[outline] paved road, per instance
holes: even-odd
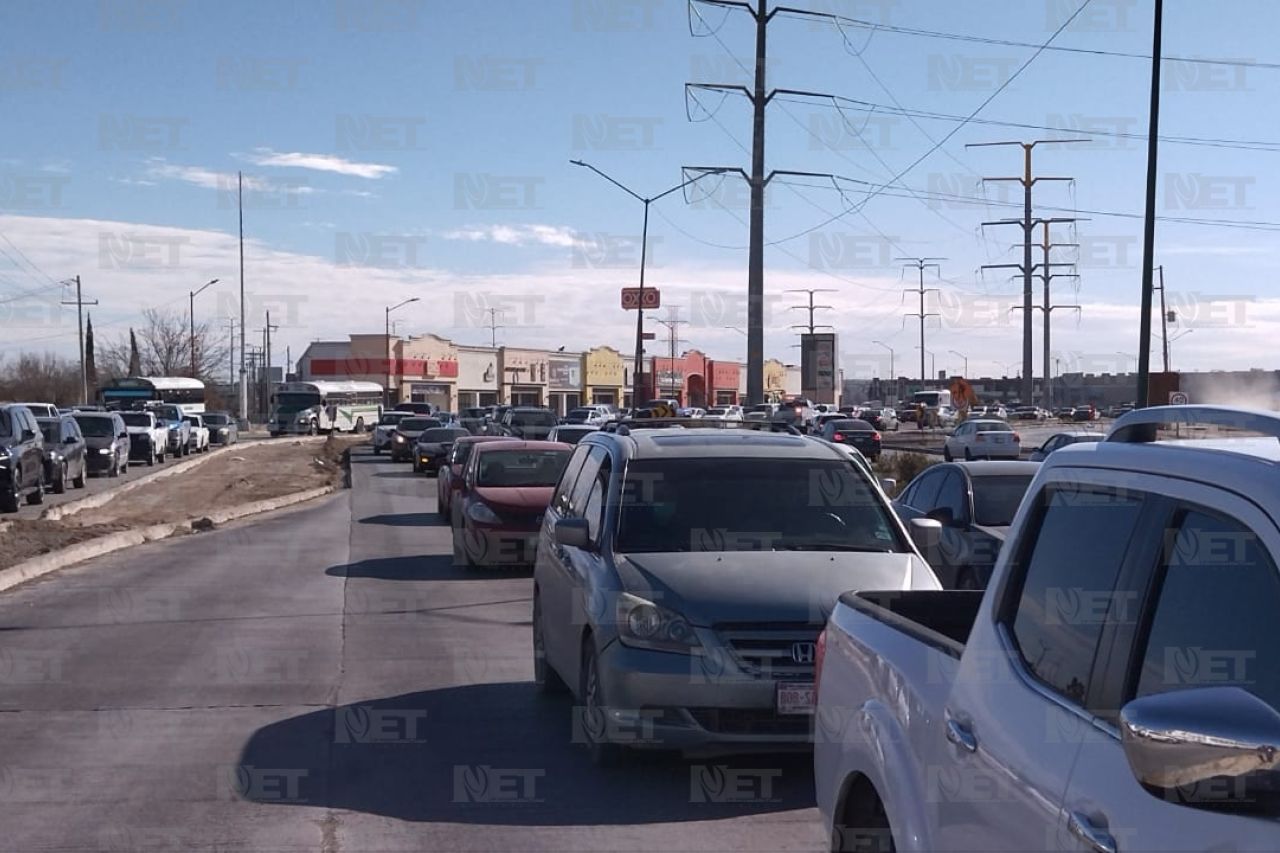
[[[807,758],[751,757],[702,761],[644,756],[617,770],[595,770],[571,740],[570,700],[539,698],[531,685],[529,572],[471,572],[451,566],[448,531],[434,520],[434,483],[362,449],[353,455],[353,490],[287,514],[111,556],[0,595],[0,850],[184,850],[325,851],[504,850],[767,851],[822,848]]]

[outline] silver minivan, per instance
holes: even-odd
[[[941,589],[933,572],[921,557],[874,479],[843,450],[811,437],[762,431],[748,427],[665,429],[623,425],[617,433],[599,432],[584,438],[574,451],[545,515],[537,547],[532,623],[536,681],[544,691],[568,690],[576,697],[573,732],[599,764],[615,760],[625,746],[702,753],[808,748],[817,637],[838,595],[852,589]]]

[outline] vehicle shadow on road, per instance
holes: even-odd
[[[530,576],[532,569],[527,566],[472,568],[454,564],[452,556],[448,554],[433,554],[374,558],[328,568],[325,573],[333,577],[374,579],[396,581],[451,581],[516,579]]]
[[[400,479],[409,479],[413,478],[428,479],[423,475],[417,473],[410,469],[402,471],[384,471],[375,473],[370,476],[377,478]]]
[[[531,681],[467,685],[399,695],[300,715],[259,729],[247,741],[236,769],[240,797],[261,804],[317,806],[366,812],[410,821],[543,826],[637,824],[711,820],[813,807],[812,758],[806,754],[685,760],[670,753],[635,753],[616,768],[593,767],[584,749],[575,742],[571,699],[539,696]],[[268,768],[287,768],[292,784],[284,786],[254,775],[286,772]]]
[[[433,527],[445,526],[443,522],[435,512],[430,513],[416,513],[382,514],[367,516],[358,520],[362,524],[366,524],[390,526],[410,526]]]

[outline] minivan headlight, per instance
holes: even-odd
[[[620,641],[627,646],[654,650],[688,654],[700,653],[703,648],[692,627],[681,614],[630,593],[620,593],[615,606],[617,628]]]

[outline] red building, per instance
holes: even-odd
[[[739,403],[742,365],[736,362],[717,361],[709,359],[701,351],[691,350],[676,359],[657,357],[650,359],[650,375],[653,379],[648,393],[651,398],[676,398],[682,406],[705,407]]]

